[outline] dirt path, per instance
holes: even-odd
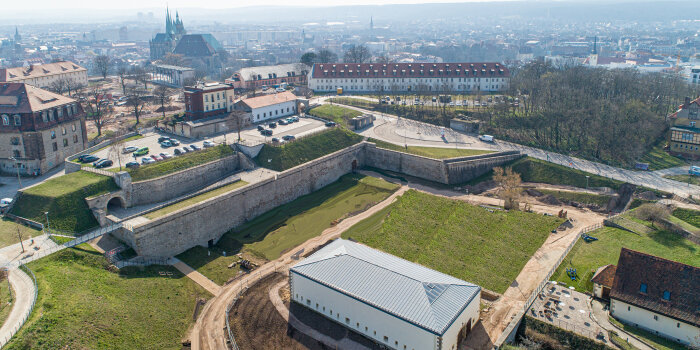
[[[308,252],[330,240],[337,238],[345,231],[355,224],[369,217],[392,203],[395,199],[406,191],[409,187],[403,186],[383,201],[363,212],[342,221],[337,225],[324,230],[319,236],[312,238],[279,258],[263,265],[250,274],[222,288],[220,293],[210,300],[205,306],[191,331],[190,338],[193,350],[205,349],[210,350],[227,349],[226,341],[227,337],[225,325],[225,316],[226,308],[242,285],[251,283],[259,278],[282,268],[287,268],[296,263],[291,257],[301,249]]]
[[[193,269],[188,265],[173,256],[173,262],[172,266],[174,267],[184,274],[189,278],[204,288],[215,296],[219,295],[221,292],[221,287],[211,280],[197,271]]]

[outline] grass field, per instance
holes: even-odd
[[[700,211],[691,210],[691,209],[678,208],[673,211],[673,216],[690,224],[700,229]]]
[[[664,146],[666,142],[665,139],[659,142],[653,147],[643,156],[639,160],[640,163],[648,163],[650,171],[686,165],[687,162],[680,158],[672,156],[664,150]]]
[[[132,267],[122,269],[117,273],[108,271],[106,259],[84,243],[76,249],[67,249],[29,264],[37,277],[39,292],[34,313],[5,349],[182,349],[181,341],[191,323],[196,298],[210,298],[210,294],[172,267],[168,266]],[[173,273],[171,277],[159,276],[160,271]]]
[[[362,136],[340,128],[334,128],[324,132],[299,139],[299,140],[276,147],[265,145],[255,159],[255,161],[259,166],[278,171],[282,171],[353,145],[358,143],[363,140]]]
[[[380,212],[355,225],[343,234],[343,238],[350,238],[397,256],[426,266],[497,292],[503,293],[517,276],[524,265],[547,238],[551,230],[559,226],[561,219],[532,213],[495,211],[491,212],[486,209],[463,202],[430,195],[411,190],[405,193],[397,201]]]
[[[588,234],[600,240],[588,243],[580,239],[575,245],[552,276],[552,280],[560,281],[574,287],[579,291],[592,291],[591,279],[595,270],[600,267],[609,264],[617,264],[620,251],[622,247],[639,251],[686,264],[700,267],[700,248],[695,244],[675,234],[665,231],[659,231],[651,230],[651,233],[643,233],[637,234],[611,227],[605,227]],[[581,280],[573,282],[566,274],[566,268],[575,267]]]
[[[597,205],[601,207],[605,207],[608,203],[611,198],[611,196],[588,193],[565,191],[543,190],[537,190],[541,192],[546,195],[551,195],[561,200],[572,201],[584,204],[592,204]]]
[[[221,239],[219,243],[211,248],[207,248],[200,246],[196,246],[177,256],[177,258],[204,275],[219,285],[225,284],[230,278],[235,277],[240,269],[238,265],[230,268],[228,266],[240,260],[235,254],[241,250],[241,244],[227,237]]]
[[[148,213],[143,216],[150,219],[154,219],[178,210],[217,196],[247,185],[248,183],[244,181],[239,181],[232,183],[198,195]]]
[[[229,145],[220,145],[214,147],[194,152],[188,153],[166,160],[142,166],[138,168],[126,170],[130,173],[133,182],[146,180],[155,178],[206,163],[232,155],[236,152]]]
[[[438,159],[444,159],[458,157],[471,156],[492,153],[494,151],[486,150],[465,149],[449,148],[425,147],[415,146],[410,146],[406,147],[399,145],[376,139],[370,138],[368,141],[375,143],[378,147],[397,151],[431,158]]]
[[[0,325],[2,325],[5,321],[9,315],[11,311],[14,304],[13,303],[12,292],[8,283],[6,279],[3,279],[0,283]]]
[[[613,323],[628,333],[632,334],[650,344],[658,350],[687,350],[688,348],[680,344],[664,338],[639,328],[619,322],[618,320],[613,317],[609,316],[609,321]]]
[[[17,202],[10,213],[46,224],[45,212],[49,211],[49,219],[51,228],[74,232],[80,232],[98,226],[97,222],[84,199],[93,196],[110,192],[119,189],[112,179],[113,178],[83,171],[79,171],[50,179],[38,185],[23,190]]]
[[[700,176],[695,176],[687,174],[683,175],[669,175],[663,176],[666,178],[677,181],[687,184],[688,183],[695,185],[700,185]]]
[[[29,236],[34,237],[38,236],[42,234],[41,230],[38,230],[31,227],[16,223],[8,218],[2,218],[0,221],[0,247],[5,247],[17,243],[19,243],[19,239],[17,231],[18,227],[23,240],[29,239]]]
[[[342,125],[347,128],[349,127],[348,120],[357,116],[362,115],[362,113],[358,111],[348,108],[336,105],[325,104],[314,108],[308,111],[308,114],[324,119],[336,122],[337,124]]]

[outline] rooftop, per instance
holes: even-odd
[[[499,63],[493,62],[466,62],[462,63],[366,63],[362,64],[354,63],[318,63],[313,65],[312,78],[332,78],[357,77],[380,78],[417,78],[440,77],[464,77],[468,78],[475,77],[509,77],[510,73],[507,67]]]
[[[337,239],[291,268],[291,272],[298,274],[331,288],[437,335],[442,335],[460,314],[480,292],[481,288],[478,286],[352,241]]]
[[[279,77],[289,77],[293,72],[295,76],[301,75],[310,70],[310,67],[302,63],[293,63],[289,64],[284,64],[269,66],[248,67],[240,69],[239,73],[242,78],[246,80],[255,80],[256,76],[260,75],[260,79],[270,79],[270,76]]]
[[[28,67],[4,68],[0,69],[0,82],[11,82],[21,80],[53,75],[63,73],[68,73],[86,71],[86,69],[70,61],[63,61],[65,62],[60,62],[44,64],[35,64]]]
[[[594,283],[599,284],[603,286],[611,288],[612,287],[616,270],[616,266],[611,264],[600,267],[598,270],[597,269],[591,280]]]
[[[294,94],[288,91],[279,93],[269,94],[261,96],[245,99],[240,102],[246,105],[252,109],[261,108],[267,106],[286,102],[295,100],[298,98]]]
[[[61,95],[24,83],[0,83],[0,113],[31,113],[67,104],[74,103],[74,99]]]

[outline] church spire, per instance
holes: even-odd
[[[15,27],[15,31],[14,38],[15,43],[19,43],[21,39],[21,37],[18,31],[18,29],[19,28]]]
[[[173,24],[172,19],[170,15],[169,9],[166,5],[166,32],[167,34],[171,34],[174,32],[173,28]]]

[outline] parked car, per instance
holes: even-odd
[[[183,146],[181,149],[184,155],[184,153],[187,153],[193,151],[187,146]]]
[[[163,147],[167,147],[165,148],[170,147],[174,145],[168,140],[165,140],[160,143],[160,145]]]
[[[288,121],[284,119],[281,119],[277,122],[281,125],[287,125],[288,123]]]
[[[103,168],[108,167],[113,165],[113,161],[108,159],[104,159],[93,164],[95,168]]]
[[[294,140],[295,138],[295,136],[291,135],[285,135],[281,138],[286,141]]]
[[[266,129],[261,125],[258,125],[257,128],[258,131],[262,131]]]
[[[166,152],[162,152],[161,154],[160,152],[160,157],[165,160],[165,159],[169,159],[172,158],[172,154],[171,156],[170,154]]]
[[[160,155],[154,154],[150,156],[154,161],[159,161],[164,160],[159,156]]]
[[[135,156],[139,156],[148,154],[149,152],[149,148],[147,147],[143,147],[141,148],[140,148],[133,153]]]
[[[183,151],[179,148],[175,148],[173,151],[174,155],[177,156],[183,154]]]
[[[265,85],[264,84],[261,88],[262,91],[264,91],[268,90],[268,87]]]
[[[261,134],[264,136],[272,136],[273,133],[272,130],[267,129],[262,131],[261,130]]]
[[[143,157],[142,160],[142,164],[148,164],[155,163],[155,160],[151,159],[153,158],[147,157]]]
[[[691,166],[689,170],[689,174],[695,176],[700,176],[700,166]]]
[[[12,198],[4,198],[0,199],[0,212],[4,211],[7,207],[9,207],[12,202]]]
[[[479,139],[482,141],[487,142],[492,142],[494,141],[494,137],[491,135],[479,135]]]
[[[128,168],[136,168],[140,167],[140,165],[139,163],[135,161],[127,162],[125,166]]]
[[[178,140],[174,139],[170,139],[169,141],[172,145],[173,146],[179,146],[180,144],[180,142]]]
[[[78,158],[80,162],[85,163],[95,162],[95,161],[99,160],[99,157],[89,154],[85,155],[82,155]]]
[[[158,138],[158,143],[160,143],[167,140],[170,140],[170,137],[164,136],[162,136]]]
[[[123,154],[134,152],[138,150],[138,147],[133,146],[123,147],[122,153],[125,153]]]
[[[277,124],[274,122],[272,122],[267,125],[271,128],[276,128]]]
[[[287,90],[281,87],[277,87],[279,88],[276,88],[276,92],[284,92]]]
[[[211,141],[207,140],[203,142],[203,147],[205,148],[214,147],[215,145],[215,143]]]
[[[201,149],[200,147],[194,144],[191,144],[190,147],[193,151],[196,151]]]
[[[326,127],[332,127],[336,125],[336,123],[331,121],[327,122],[325,124]]]
[[[294,116],[290,118],[293,120],[291,121],[295,122],[299,122],[299,117],[295,116]]]

